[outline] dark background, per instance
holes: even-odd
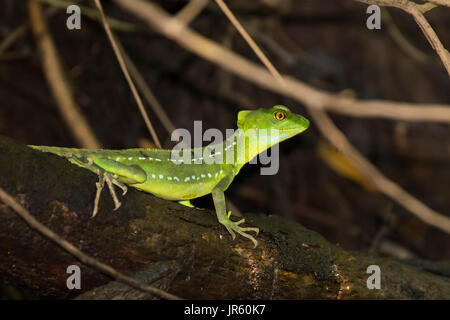
[[[235,1],[226,1],[241,21],[254,27],[289,53],[290,59],[284,59],[276,54],[276,49],[255,38],[278,69],[320,89],[332,92],[351,91],[360,99],[383,99],[416,103],[433,103],[450,104],[450,82],[446,71],[413,19],[399,10],[389,9],[396,25],[410,42],[427,56],[427,62],[420,62],[404,51],[389,33],[389,25],[383,21],[381,30],[367,30],[366,25],[366,5],[352,1],[311,0],[297,1]],[[227,192],[228,198],[243,212],[282,215],[322,234],[325,238],[346,248],[402,257],[433,259],[450,259],[450,236],[435,228],[430,227],[378,192],[367,188],[362,179],[351,179],[332,169],[317,151],[326,144],[312,122],[310,130],[280,145],[280,170],[276,176],[261,176],[257,165],[246,165]],[[253,85],[188,52],[170,40],[143,27],[141,31],[115,32],[125,48],[175,125],[193,131],[193,120],[203,120],[204,131],[208,128],[236,128],[236,113],[247,106],[269,107],[280,103],[309,118],[304,107],[296,102]],[[83,16],[81,30],[67,30],[65,10],[58,10],[47,21],[75,95],[75,100],[104,148],[148,147],[151,139],[103,29],[98,22]],[[436,211],[449,215],[450,199],[450,129],[448,124],[416,123],[375,119],[363,119],[331,114],[334,121],[356,147],[386,175]],[[73,147],[78,146],[59,113],[42,70],[41,59],[33,34],[29,31],[8,50],[18,53],[16,57],[0,56],[0,134],[11,137],[24,143]],[[194,30],[221,44],[229,43],[232,50],[259,64],[257,58],[213,2],[190,24]],[[0,39],[4,39],[11,31],[28,20],[26,1],[2,0],[0,14]],[[450,46],[450,8],[434,8],[427,17],[446,48]],[[108,1],[102,1],[107,15],[143,26],[141,22]],[[150,117],[165,148],[173,146],[170,137],[147,105]],[[183,8],[187,1],[156,1],[171,14]],[[210,196],[194,202],[199,206],[213,208]],[[80,1],[84,6],[93,6],[90,1]]]

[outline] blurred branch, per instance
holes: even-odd
[[[54,7],[66,10],[68,6],[75,4],[79,6],[82,14],[93,20],[96,20],[101,22],[101,18],[99,14],[96,10],[79,4],[73,1],[59,0],[37,0],[48,4]],[[113,18],[106,16],[106,20],[107,20],[111,28],[117,30],[125,32],[135,32],[140,30],[141,28],[137,25],[130,22],[123,21]]]
[[[275,78],[279,84],[283,87],[285,86],[284,80],[278,71],[264,54],[259,47],[252,38],[238,21],[223,1],[224,0],[215,0],[217,4],[239,32],[257,56]]]
[[[158,148],[162,148],[160,142],[146,111],[141,99],[130,75],[120,49],[117,44],[114,36],[112,32],[104,14],[102,6],[99,0],[93,0],[100,14],[102,23],[113,48],[115,54],[124,75],[128,83],[137,104],[146,125],[150,133],[155,144]]]
[[[5,51],[14,44],[14,43],[25,35],[29,26],[29,22],[24,22],[26,23],[23,23],[17,27],[6,36],[0,44],[0,53],[3,53]],[[54,8],[50,8],[46,10],[45,10],[43,14],[45,18],[50,17],[56,13],[58,9]]]
[[[397,184],[386,177],[372,164],[355,148],[351,144],[345,136],[336,126],[324,111],[316,108],[309,108],[309,112],[313,117],[317,126],[323,135],[341,152],[346,156],[358,167],[360,171],[364,173],[380,191],[386,195],[415,215],[424,222],[450,234],[450,218],[443,215],[431,209],[404,190]]]
[[[83,116],[74,100],[73,95],[69,87],[68,82],[64,74],[62,65],[55,45],[47,28],[41,7],[37,0],[28,0],[28,9],[31,27],[35,36],[36,41],[42,55],[44,72],[63,118],[80,146],[87,148],[99,148],[100,144]]]
[[[405,191],[398,185],[387,178],[373,165],[355,148],[351,144],[345,136],[335,125],[327,114],[320,108],[313,108],[309,105],[307,105],[308,110],[322,134],[342,153],[348,157],[374,184],[379,190],[385,194],[425,222],[450,234],[450,218],[442,215],[432,210]],[[285,83],[276,69],[270,62],[250,37],[222,0],[216,0],[216,1],[232,23],[252,48],[257,48],[255,52],[279,84],[284,87]]]
[[[395,257],[402,260],[406,259],[410,259],[417,258],[415,254],[406,248],[394,242],[387,240],[381,242],[378,249],[377,249],[381,254],[390,256]]]
[[[15,43],[16,41],[24,36],[29,26],[28,22],[22,24],[16,28],[11,32],[3,40],[0,44],[0,53],[2,53]],[[70,1],[60,0],[37,0],[50,5],[53,6],[44,11],[44,17],[49,17],[55,14],[58,10],[59,7],[65,9],[70,5],[74,3]],[[111,17],[107,17],[107,19],[110,24],[111,28],[116,29],[121,31],[132,32],[137,31],[141,28],[135,24],[128,22],[121,21]],[[91,19],[99,20],[100,19],[99,15],[97,11],[88,7],[80,6],[83,15],[87,16]]]
[[[248,79],[260,84],[289,96],[296,96],[297,92],[293,84],[305,90],[312,91],[312,95],[300,101],[305,103],[323,135],[340,151],[350,159],[374,184],[379,190],[410,211],[423,221],[450,234],[450,219],[434,211],[412,196],[386,177],[361,154],[355,149],[322,109],[324,105],[323,93],[314,90],[286,76],[283,80],[273,81],[281,77],[274,67],[275,72],[264,73],[260,68],[213,42],[194,33],[172,19],[160,9],[152,4],[133,0],[115,0],[122,6],[145,20],[163,33],[188,49],[240,75],[244,75]],[[260,76],[256,79],[249,75],[255,72]],[[240,23],[235,19],[230,19],[234,25]],[[243,36],[247,41],[249,37],[244,30]],[[233,15],[228,9],[227,16]],[[266,64],[267,58],[261,60]],[[242,25],[238,30],[242,32]],[[220,4],[221,0],[216,0]],[[253,46],[257,45],[253,41]]]
[[[408,41],[408,40],[402,33],[398,27],[387,9],[383,7],[382,14],[382,19],[387,25],[387,29],[392,38],[396,41],[400,48],[408,55],[412,58],[421,63],[428,64],[432,62],[429,56],[423,52],[418,49]]]
[[[202,12],[205,7],[209,4],[210,0],[189,0],[188,4],[185,5],[175,16],[175,18],[179,20],[181,22],[186,25],[188,25]]]
[[[441,60],[450,77],[450,54],[445,48],[442,44],[440,40],[433,29],[424,16],[423,13],[430,9],[428,3],[422,4],[417,4],[411,1],[405,0],[401,1],[397,0],[356,0],[356,1],[368,4],[373,4],[382,6],[395,7],[401,9],[406,12],[413,16],[416,22],[419,26],[426,37],[429,43],[439,56]],[[450,6],[450,1],[444,0],[434,0],[429,2],[437,3],[446,6]]]
[[[348,157],[373,183],[382,192],[425,222],[450,234],[450,218],[432,210],[405,191],[398,185],[387,178],[373,165],[355,148],[351,144],[345,136],[335,125],[327,114],[320,108],[313,108],[309,105],[307,105],[308,110],[322,134],[342,153]],[[276,69],[253,41],[242,26],[222,0],[216,0],[219,6],[224,12],[232,23],[255,52],[273,76],[280,86],[285,87],[285,83]]]
[[[28,23],[23,23],[25,24],[22,24],[7,35],[0,44],[0,53],[2,53],[8,49],[15,42],[25,34],[28,27]]]
[[[382,100],[372,100],[362,101],[338,94],[334,94],[316,89],[288,75],[282,75],[286,86],[286,90],[279,86],[277,82],[273,82],[272,75],[266,69],[248,60],[220,45],[204,37],[180,23],[153,3],[134,0],[115,0],[120,6],[146,21],[152,27],[188,50],[204,58],[245,79],[275,92],[281,93],[293,98],[301,103],[315,107],[319,106],[331,111],[347,115],[362,117],[375,117],[400,120],[417,121],[450,122],[450,106],[435,104],[414,104]]]
[[[174,300],[173,299],[179,300],[180,298],[152,286],[144,284],[115,270],[115,269],[82,252],[73,245],[65,240],[41,223],[35,218],[9,194],[7,193],[0,187],[0,200],[14,210],[18,216],[20,216],[29,226],[37,231],[42,235],[55,243],[70,254],[78,259],[85,264],[95,268],[117,280],[138,289],[152,294],[161,298]]]
[[[139,89],[142,94],[151,107],[163,126],[170,135],[175,128],[175,126],[171,120],[166,113],[164,109],[157,99],[153,92],[147,84],[145,80],[138,69],[128,55],[122,45],[120,41],[114,36],[116,42],[118,46],[131,75]]]

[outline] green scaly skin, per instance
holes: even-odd
[[[203,196],[207,194],[212,194],[218,221],[225,226],[234,240],[236,232],[252,241],[256,247],[257,241],[246,232],[252,231],[258,234],[258,228],[240,226],[245,220],[235,222],[230,219],[226,209],[224,192],[229,186],[244,164],[248,162],[260,153],[280,142],[290,138],[302,132],[308,128],[310,122],[305,118],[293,113],[287,108],[283,106],[275,106],[269,109],[248,110],[239,112],[237,125],[240,130],[220,144],[194,149],[187,149],[182,152],[189,152],[191,156],[190,161],[185,161],[172,157],[172,150],[154,149],[95,150],[41,146],[30,146],[41,151],[53,153],[66,158],[74,164],[92,171],[99,175],[96,202],[94,208],[94,217],[97,211],[98,198],[105,181],[110,185],[110,190],[116,205],[116,210],[120,206],[120,202],[116,198],[112,184],[121,188],[125,195],[128,185],[164,199],[180,201],[181,204],[190,205],[189,200]],[[268,130],[277,129],[280,135],[272,137],[267,141],[261,138],[262,129]],[[226,157],[231,156],[232,161],[225,161]]]

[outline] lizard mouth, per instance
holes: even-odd
[[[286,132],[301,131],[299,132],[306,130],[307,128],[308,127],[300,126],[295,126],[297,127],[288,128],[278,129],[278,131],[282,132]]]

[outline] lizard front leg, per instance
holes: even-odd
[[[241,227],[240,224],[244,223],[246,219],[242,219],[236,222],[230,220],[231,210],[227,215],[226,207],[226,203],[225,198],[224,191],[217,187],[212,191],[212,195],[215,207],[218,220],[222,225],[224,225],[231,235],[233,240],[235,239],[235,232],[251,240],[256,248],[257,244],[257,240],[252,236],[247,233],[247,231],[252,231],[256,233],[256,236],[259,232],[259,229],[255,227]]]

